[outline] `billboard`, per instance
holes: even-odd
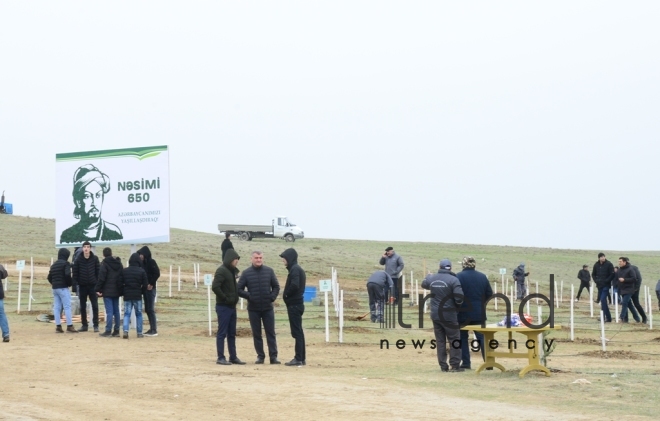
[[[56,209],[55,240],[56,246],[78,246],[87,241],[94,245],[127,244],[169,242],[170,231],[169,170],[168,146],[152,146],[133,148],[56,154]]]

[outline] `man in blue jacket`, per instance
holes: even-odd
[[[480,324],[487,319],[484,309],[484,304],[493,294],[491,286],[486,275],[476,270],[476,261],[472,256],[463,257],[462,265],[464,269],[456,275],[460,282],[463,291],[464,299],[462,306],[462,311],[458,313],[458,321],[462,326]],[[470,350],[470,346],[467,330],[461,330],[460,333],[462,356],[461,368],[467,369],[471,369]],[[474,331],[483,357],[485,361],[484,341],[484,337],[482,333]]]

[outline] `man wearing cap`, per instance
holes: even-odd
[[[597,262],[594,264],[592,272],[592,277],[598,289],[599,294],[597,302],[601,302],[601,309],[603,312],[605,322],[611,322],[612,320],[610,311],[608,305],[608,300],[611,300],[609,294],[612,281],[615,279],[614,267],[612,263],[606,259],[606,255],[603,252],[599,253]]]
[[[367,288],[369,299],[369,303],[371,315],[371,322],[383,323],[383,308],[387,291],[393,287],[393,281],[389,274],[382,270],[378,270],[372,274],[367,281]]]
[[[580,300],[580,296],[582,292],[582,290],[586,288],[588,293],[590,290],[590,286],[591,276],[588,270],[588,265],[583,265],[582,269],[578,273],[577,277],[581,282],[575,301],[577,302]]]
[[[385,266],[385,272],[392,278],[393,286],[390,293],[392,303],[396,303],[398,299],[398,282],[404,267],[403,259],[394,251],[393,247],[387,247],[378,264]]]
[[[73,175],[73,189],[74,217],[80,221],[64,230],[60,237],[60,243],[81,243],[85,241],[110,241],[123,239],[122,231],[117,226],[102,219],[102,209],[105,197],[110,190],[110,178],[93,165],[87,164],[78,168]]]
[[[525,265],[522,261],[519,266],[514,270],[512,275],[514,280],[517,284],[517,299],[522,300],[527,294],[525,281],[525,277],[529,276],[529,272],[525,272]]]
[[[462,265],[463,270],[456,275],[460,282],[464,297],[462,309],[458,314],[458,320],[461,326],[474,325],[480,324],[487,319],[484,309],[484,304],[493,294],[491,286],[486,275],[476,270],[476,262],[474,258],[470,256],[463,257]],[[461,368],[467,369],[471,369],[470,350],[470,345],[467,330],[461,330],[460,334],[462,358]],[[484,360],[485,362],[484,339],[484,334],[474,331]]]
[[[463,302],[464,297],[460,281],[451,270],[451,260],[442,259],[438,273],[428,275],[422,283],[422,288],[430,290],[432,294],[431,309],[431,316],[434,326],[434,332],[436,341],[438,362],[443,372],[461,372],[465,369],[460,368],[461,358],[460,334],[457,313]],[[449,366],[447,362],[447,346],[449,346]]]

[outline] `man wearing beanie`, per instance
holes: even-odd
[[[446,258],[440,262],[439,273],[427,275],[422,284],[422,288],[429,290],[434,294],[431,303],[431,316],[434,326],[434,331],[437,347],[438,362],[443,372],[460,372],[465,370],[460,367],[461,357],[460,334],[457,317],[457,312],[463,302],[463,291],[459,280],[451,270],[451,261]],[[447,346],[449,346],[449,366],[447,362]]]
[[[385,266],[385,271],[392,279],[394,285],[390,292],[391,302],[396,305],[398,298],[398,282],[401,276],[401,274],[404,268],[404,263],[402,258],[394,251],[393,247],[387,247],[378,264]]]
[[[456,275],[460,282],[464,297],[464,301],[462,305],[462,310],[458,315],[458,321],[462,326],[480,324],[487,319],[484,309],[484,304],[493,294],[491,286],[486,275],[476,270],[476,262],[474,258],[470,256],[465,256],[462,261],[463,270]],[[460,333],[462,357],[461,368],[467,369],[471,369],[470,350],[470,345],[467,330],[461,330]],[[484,360],[485,362],[484,347],[484,338],[483,334],[479,332],[475,332],[476,337]]]

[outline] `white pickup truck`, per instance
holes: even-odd
[[[254,238],[280,238],[290,242],[304,238],[304,233],[302,229],[291,222],[284,216],[279,216],[272,220],[272,225],[250,225],[228,224],[218,224],[218,229],[220,233],[229,233],[233,235],[237,235],[242,241],[250,241]]]

